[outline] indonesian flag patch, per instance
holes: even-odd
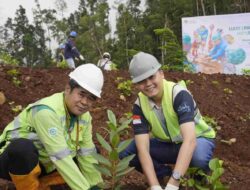
[[[133,124],[141,124],[142,122],[141,121],[141,117],[138,115],[134,115],[132,116],[133,122]]]

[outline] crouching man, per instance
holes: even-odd
[[[121,159],[132,154],[137,154],[129,164],[145,174],[151,190],[163,190],[159,183],[159,179],[163,179],[166,176],[171,176],[166,185],[165,190],[178,190],[181,178],[186,172],[189,166],[198,167],[206,171],[208,170],[208,164],[213,155],[215,132],[212,128],[205,123],[190,92],[184,87],[176,83],[165,80],[163,71],[159,69],[161,66],[155,57],[146,53],[140,52],[134,56],[130,63],[129,70],[132,80],[136,87],[140,92],[133,108],[133,127],[135,136],[134,140],[120,155]],[[173,172],[167,164],[174,164]],[[152,139],[150,133],[152,133]]]
[[[42,180],[45,184],[47,180],[59,180],[58,175],[74,190],[82,190],[97,189],[96,184],[103,181],[99,172],[93,167],[93,163],[98,163],[90,154],[95,150],[95,146],[92,140],[92,119],[89,110],[96,99],[101,97],[101,92],[103,85],[103,75],[101,70],[93,64],[86,64],[78,67],[69,74],[69,81],[66,85],[64,92],[57,93],[29,105],[6,127],[0,137],[0,178],[11,180],[15,185],[17,190],[44,190]],[[47,174],[52,177],[46,178]],[[59,173],[56,176],[55,172]]]

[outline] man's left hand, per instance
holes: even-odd
[[[179,187],[168,183],[166,187],[165,186],[165,190],[179,190]]]

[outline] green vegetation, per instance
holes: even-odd
[[[210,126],[214,129],[216,130],[220,130],[220,126],[219,128],[217,121],[212,117],[205,115],[204,117],[203,115],[203,120]]]
[[[106,141],[100,134],[96,133],[97,139],[98,141],[101,145],[107,152],[107,158],[106,158],[102,155],[94,152],[93,156],[98,160],[99,164],[95,164],[96,169],[98,170],[104,175],[108,177],[109,181],[103,183],[98,185],[99,186],[104,189],[119,190],[120,186],[119,182],[122,177],[134,169],[128,167],[130,160],[132,160],[134,156],[134,155],[129,156],[121,160],[119,158],[119,153],[125,149],[130,143],[133,139],[124,140],[126,141],[121,142],[121,136],[128,127],[128,125],[131,121],[131,119],[129,120],[124,120],[122,123],[118,124],[116,118],[114,114],[111,110],[108,110],[107,112],[109,120],[107,123],[108,125],[108,129],[104,128],[108,132],[109,136],[109,142]]]
[[[209,163],[209,167],[211,171],[210,174],[211,175],[207,174],[200,169],[196,168],[189,168],[186,174],[181,180],[181,185],[182,185],[187,188],[184,189],[186,189],[193,188],[197,190],[227,190],[230,188],[222,183],[220,179],[224,172],[223,163],[223,161],[218,159],[219,158],[213,158]]]
[[[4,62],[2,63],[14,66],[18,66],[19,64],[18,60],[17,60],[7,53],[0,53],[0,59]]]
[[[178,41],[176,36],[171,29],[167,28],[163,28],[159,29],[155,29],[154,31],[157,36],[159,36],[161,42],[161,46],[158,48],[161,49],[161,55],[162,53],[161,61],[163,66],[162,67],[163,70],[170,70],[183,71],[184,67],[184,64],[185,56],[181,46]]]
[[[194,83],[194,81],[187,79],[189,80],[185,80],[185,82],[186,86],[190,86],[189,85]]]
[[[12,70],[8,70],[7,73],[8,75],[12,77],[12,83],[17,87],[19,87],[21,83],[21,82],[18,78],[18,77],[20,74],[18,70],[16,69],[10,69]]]
[[[125,80],[127,81],[120,82],[117,87],[117,89],[119,89],[123,95],[128,96],[130,96],[132,91],[132,81],[130,80]]]
[[[250,69],[242,69],[242,74],[246,75],[250,75]]]

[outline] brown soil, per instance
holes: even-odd
[[[225,173],[223,176],[223,182],[229,185],[231,190],[245,190],[249,189],[250,183],[250,150],[250,142],[249,138],[250,130],[250,76],[244,76],[217,74],[210,75],[202,74],[195,74],[175,72],[166,72],[165,75],[168,80],[177,81],[182,79],[190,81],[188,87],[192,93],[203,115],[215,118],[221,128],[218,132],[216,140],[217,144],[214,157],[218,157],[224,161]],[[15,86],[7,72],[11,67],[0,65],[0,90],[6,95],[6,102],[0,106],[0,130],[2,130],[13,118],[17,113],[13,112],[11,107],[19,105],[25,106],[41,98],[63,90],[68,77],[66,76],[71,70],[54,68],[46,69],[16,68],[21,74],[16,78],[22,82],[19,87]],[[116,81],[117,77],[123,77],[125,81],[129,76],[127,71],[114,71],[110,72],[105,72],[105,83],[102,98],[94,106],[92,111],[94,133],[98,132],[104,136],[107,136],[106,132],[101,128],[106,126],[107,117],[106,110],[109,109],[113,111],[119,119],[125,112],[131,112],[131,108],[136,97],[135,89],[131,97],[126,97],[126,101],[120,99],[120,93],[117,87],[118,82]],[[133,171],[121,181],[124,190],[141,190],[146,189],[147,185],[145,178],[140,173]],[[0,189],[12,189],[10,183],[0,182]],[[236,138],[236,143],[229,145],[221,142],[221,140],[228,140],[231,138]],[[123,138],[132,137],[132,130],[130,130],[129,135]],[[232,93],[228,93],[226,89],[230,89]],[[68,189],[64,187],[54,189]],[[10,106],[10,102],[15,102],[11,105]]]

